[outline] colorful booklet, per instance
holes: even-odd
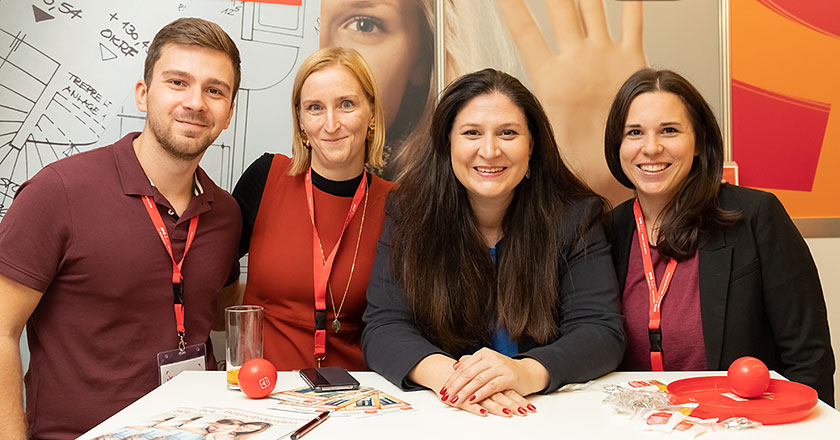
[[[332,416],[360,416],[378,414],[393,411],[404,411],[413,409],[410,404],[384,392],[370,387],[361,387],[357,390],[329,392],[315,392],[312,388],[304,387],[273,393],[268,397],[277,400],[278,406],[274,410],[296,413],[312,414],[327,411],[332,411]]]

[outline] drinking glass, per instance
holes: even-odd
[[[230,306],[225,309],[226,372],[228,390],[239,390],[238,379],[238,373],[241,366],[250,359],[263,357],[263,306],[244,305],[242,306]]]

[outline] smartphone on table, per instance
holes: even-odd
[[[300,370],[300,375],[313,390],[317,392],[322,392],[352,390],[358,389],[360,384],[356,379],[351,376],[347,370],[339,366],[331,366],[327,367],[308,368]]]

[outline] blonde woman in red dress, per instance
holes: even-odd
[[[239,255],[249,254],[247,279],[243,303],[260,305],[265,308],[264,356],[281,371],[317,366],[339,365],[351,370],[367,370],[360,346],[362,317],[366,304],[365,293],[384,216],[384,202],[392,184],[366,171],[366,166],[380,167],[385,135],[383,113],[379,94],[369,67],[358,51],[345,48],[330,48],[317,51],[304,61],[297,74],[292,93],[294,136],[291,158],[281,154],[265,154],[251,165],[242,176],[233,193],[240,205],[244,225]]]

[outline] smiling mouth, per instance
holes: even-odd
[[[670,164],[663,164],[640,164],[636,166],[644,172],[655,173],[660,172],[664,170],[670,166]]]
[[[323,142],[330,143],[334,143],[342,140],[346,138],[346,136],[343,137],[326,139],[322,139]]]
[[[505,167],[487,167],[477,166],[473,168],[480,173],[486,173],[488,174],[499,173],[505,170],[507,168]]]
[[[197,127],[206,127],[206,125],[204,122],[185,120],[177,120],[177,122]]]

